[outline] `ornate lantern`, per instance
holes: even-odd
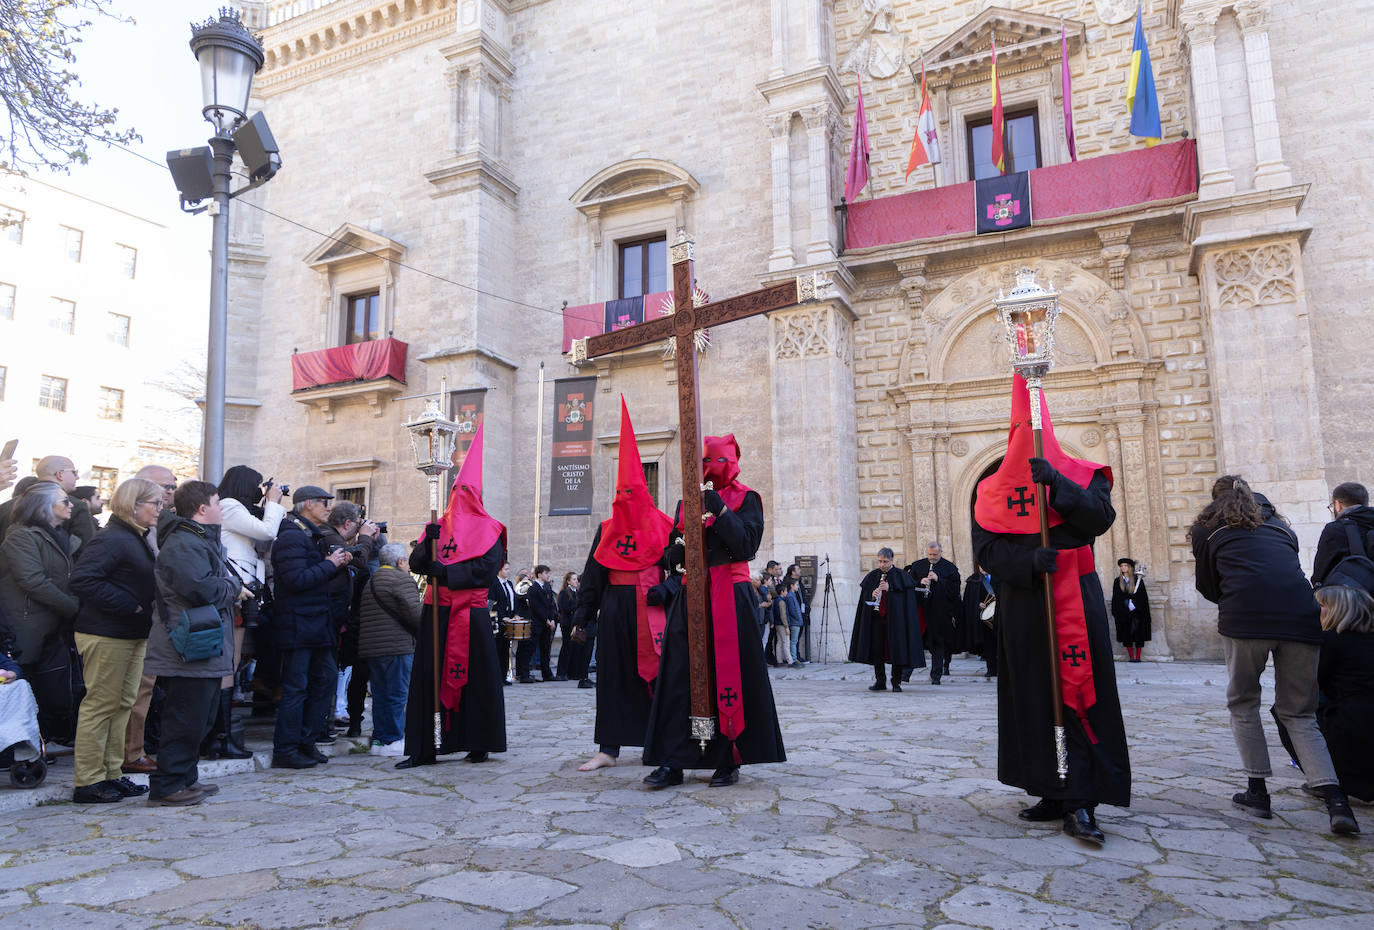
[[[438,510],[438,492],[439,476],[452,467],[452,460],[459,428],[458,424],[446,417],[442,408],[442,401],[447,398],[446,378],[441,378],[439,395],[430,399],[421,413],[414,419],[404,424],[410,435],[416,468],[430,478],[431,492],[431,513]]]
[[[1016,284],[1008,294],[1000,294],[996,304],[998,318],[1005,328],[1013,368],[1029,382],[1038,383],[1052,366],[1055,322],[1060,311],[1057,292],[1045,288],[1036,282],[1034,270],[1024,267],[1016,273]]]
[[[219,18],[212,18],[200,25],[193,25],[192,50],[201,66],[204,117],[215,126],[217,136],[228,137],[247,117],[247,108],[254,76],[264,63],[265,55],[261,44],[242,23],[238,11],[231,8],[221,8]]]

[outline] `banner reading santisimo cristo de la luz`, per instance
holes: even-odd
[[[593,377],[574,377],[554,380],[555,405],[552,450],[551,485],[548,512],[550,516],[591,514],[593,501],[593,484],[591,467],[593,407],[597,379]]]

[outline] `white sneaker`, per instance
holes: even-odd
[[[371,754],[380,756],[397,757],[404,755],[404,739],[389,744],[377,745],[371,747]]]
[[[508,685],[512,685],[516,682],[512,675],[507,675],[504,682]]]

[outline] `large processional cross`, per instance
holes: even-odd
[[[682,481],[683,485],[681,516],[685,541],[685,573],[683,582],[688,632],[691,687],[691,735],[703,746],[716,735],[716,699],[712,661],[710,612],[702,498],[702,451],[698,381],[697,331],[819,299],[830,281],[817,272],[738,296],[712,302],[695,290],[693,241],[681,229],[671,249],[674,301],[672,314],[585,339],[585,357],[589,359],[670,339],[675,353]]]

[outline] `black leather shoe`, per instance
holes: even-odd
[[[902,687],[897,681],[893,681],[890,689],[894,692],[902,692]]]
[[[595,686],[595,682],[588,678],[583,678],[578,683],[578,689],[593,689]]]
[[[876,692],[886,690],[886,683],[878,682],[868,687],[868,690]]]
[[[737,766],[727,766],[716,769],[709,783],[710,787],[722,787],[732,785],[737,783],[739,778],[739,770]]]
[[[149,792],[149,786],[135,783],[125,775],[117,779],[111,779],[102,783],[121,793],[122,797],[137,797],[145,795]]]
[[[322,752],[313,744],[304,744],[299,749],[300,753],[307,758],[311,759],[318,764],[323,764],[329,762],[330,756]]]
[[[1359,827],[1347,798],[1328,798],[1325,802],[1330,822],[1330,829],[1332,833],[1339,835],[1352,835],[1360,833]]]
[[[1247,789],[1245,792],[1238,792],[1232,796],[1233,806],[1261,819],[1272,819],[1272,814],[1270,797],[1267,792],[1254,792]]]
[[[421,759],[413,757],[409,757],[395,763],[394,768],[403,770],[422,766],[435,764],[435,759]]]
[[[941,679],[933,677],[931,680],[931,684],[937,686],[942,684]]]
[[[304,769],[312,768],[317,765],[315,760],[302,754],[298,751],[274,753],[271,763],[271,768]]]
[[[1042,797],[1035,805],[1018,811],[1018,818],[1029,822],[1051,822],[1063,816],[1064,812],[1062,802]]]
[[[516,680],[521,684],[530,684],[534,683],[534,678],[526,676],[524,677],[520,677]]]
[[[683,781],[683,769],[672,768],[665,766],[660,766],[643,779],[643,783],[652,789],[660,789],[670,786],[682,785]]]
[[[554,677],[554,681],[559,682],[565,682],[569,680],[566,675],[557,675]]]
[[[489,760],[489,753],[484,751],[480,752],[475,751],[468,753],[465,757],[465,761],[472,763],[482,763]]]
[[[72,799],[75,803],[87,804],[96,803],[114,803],[123,800],[125,796],[123,792],[114,787],[107,781],[74,787]]]
[[[1093,812],[1087,808],[1077,808],[1072,811],[1065,813],[1063,817],[1063,832],[1072,837],[1100,846],[1105,843],[1105,836],[1098,826]]]

